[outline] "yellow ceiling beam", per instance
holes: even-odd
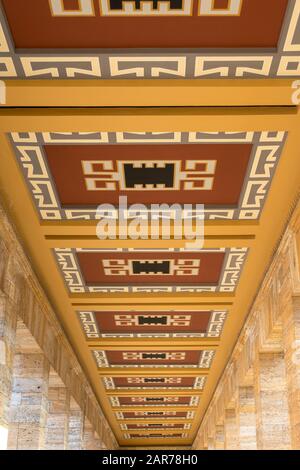
[[[191,431],[192,430],[178,429],[165,429],[161,428],[163,429],[157,429],[153,430],[153,433],[158,433],[164,436],[167,435],[171,435],[175,434],[182,433],[189,435]],[[143,435],[148,436],[152,431],[151,429],[145,430],[133,429],[135,430],[128,430],[122,431],[123,435],[127,434],[136,435]]]
[[[168,308],[170,304],[187,305],[195,303],[200,306],[203,305],[212,305],[219,304],[226,305],[231,305],[235,297],[235,293],[226,293],[222,292],[218,293],[200,292],[202,293],[189,293],[188,295],[184,295],[176,293],[165,293],[162,295],[159,293],[151,294],[151,304],[149,304],[149,295],[143,293],[123,294],[114,293],[114,294],[89,293],[83,295],[79,294],[68,294],[73,307],[77,309],[84,304],[91,309],[96,305],[103,302],[107,304],[122,305],[126,304],[129,305],[135,304],[136,305],[145,303],[152,308],[152,306],[158,305],[163,306]]]
[[[7,94],[7,101],[6,106],[35,106],[108,107],[115,106],[120,107],[135,106],[206,106],[284,106],[292,104],[291,98],[293,91],[292,87],[293,79],[221,79],[200,80],[188,79],[167,79],[149,80],[145,79],[135,80],[128,79],[124,80],[57,80],[50,79],[38,80],[6,80]]]
[[[95,311],[110,311],[115,312],[117,308],[121,312],[142,311],[140,312],[169,311],[185,311],[183,310],[192,311],[215,310],[230,310],[230,304],[226,303],[204,303],[204,302],[189,304],[180,304],[174,303],[174,299],[169,302],[167,306],[161,306],[160,303],[149,304],[143,304],[133,303],[129,305],[125,304],[116,307],[116,305],[103,302],[96,304],[91,305],[89,304],[79,304],[73,307],[75,311],[86,310],[90,310],[91,308]],[[177,338],[168,338],[173,341]],[[138,338],[135,338],[136,341]]]
[[[165,404],[161,405],[150,405],[144,406],[146,405],[134,406],[127,406],[113,407],[113,411],[114,413],[118,412],[122,412],[143,411],[141,412],[148,411],[152,412],[155,411],[166,411],[166,412],[170,411],[187,412],[192,411],[196,411],[198,408],[194,406],[186,405],[180,405],[176,406],[170,405],[166,406]]]
[[[138,425],[139,424],[152,424],[159,423],[159,418],[153,418],[141,417],[139,418],[137,417],[133,419],[122,419],[118,420],[119,424],[136,424],[135,421],[136,420]],[[173,417],[167,418],[168,417],[163,417],[163,423],[166,424],[192,424],[193,427],[195,425],[194,420],[187,419],[183,418],[177,418]]]
[[[141,368],[131,368],[118,367],[114,368],[98,369],[98,376],[126,376],[124,377],[132,376],[136,376],[140,377],[145,376],[153,376],[151,377],[160,376],[193,376],[195,377],[205,375],[206,377],[209,373],[210,369],[202,369],[189,367],[185,368],[180,367],[172,368]]]
[[[185,132],[200,131],[213,132],[242,132],[251,131],[290,130],[297,128],[298,108],[294,106],[286,106],[282,107],[272,106],[255,108],[250,107],[212,108],[207,107],[141,108],[112,108],[80,109],[76,108],[36,109],[0,109],[0,132],[97,132],[102,131],[121,132]]]
[[[171,341],[173,350],[173,345],[177,347],[196,349],[205,348],[213,349],[218,347],[220,343],[220,338],[150,338],[144,337],[138,338],[118,338],[114,339],[108,338],[99,338],[99,340],[88,340],[87,343],[90,348],[104,350],[112,348],[116,350],[120,343],[127,349],[134,348],[154,347],[156,349],[170,347],[170,339]]]
[[[126,377],[130,377],[137,376],[140,378],[145,377],[172,377],[178,373],[180,377],[183,375],[188,378],[190,377],[207,376],[209,372],[209,369],[204,369],[186,368],[182,369],[178,368],[174,370],[169,368],[165,369],[166,370],[152,368],[149,373],[149,369],[145,369],[145,368],[137,370],[138,369],[130,370],[130,371],[122,369],[124,376],[126,373]],[[119,374],[115,368],[111,368],[106,371],[106,375],[102,373],[98,375],[105,376],[118,376]]]
[[[179,346],[175,346],[171,340],[171,344],[169,338],[169,344],[159,345],[153,345],[153,341],[145,342],[143,346],[132,345],[127,347],[126,345],[126,350],[130,351],[134,351],[138,348],[144,351],[162,351],[166,350],[179,351],[189,351],[187,350],[194,351],[195,349],[195,344],[187,344]],[[219,344],[215,343],[204,344],[199,342],[197,346],[197,349],[202,351],[207,349],[216,350]],[[88,344],[89,347],[94,350],[111,350],[113,346],[106,344],[96,345],[92,345]],[[114,343],[113,350],[116,351],[124,351],[125,346],[119,341]]]
[[[63,240],[68,243],[78,242],[80,245],[87,240],[97,241],[96,234],[96,229],[97,221],[73,220],[61,220],[57,221],[41,221],[41,230],[44,235],[49,246],[54,246],[55,241],[59,242]],[[252,240],[256,235],[259,230],[259,222],[255,220],[215,220],[205,220],[204,232],[207,240],[238,240],[241,238],[247,240]],[[113,240],[115,247],[116,241],[120,247],[127,240]],[[162,246],[171,240],[160,240]],[[147,243],[156,243],[158,240],[147,240]],[[131,242],[140,244],[140,240],[132,240]],[[170,231],[171,236],[173,232],[171,227]],[[171,241],[172,242],[180,242],[180,240]]]
[[[141,249],[145,247],[145,240],[133,240],[129,239],[125,240],[100,240],[95,236],[88,238],[80,238],[52,237],[45,240],[49,248],[75,248],[79,246],[82,248],[92,248],[111,249],[114,251],[117,243],[118,248],[139,248]],[[255,237],[251,235],[245,236],[236,236],[227,237],[217,236],[210,238],[205,237],[202,248],[204,249],[225,247],[230,248],[237,248],[252,247],[255,243]],[[187,241],[185,239],[179,240],[152,240],[150,239],[146,241],[148,249],[165,248],[186,248]],[[96,231],[95,226],[94,229]]]

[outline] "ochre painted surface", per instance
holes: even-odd
[[[173,364],[174,365],[189,364],[193,365],[198,363],[200,359],[201,355],[201,351],[185,351],[178,353],[175,353],[170,350],[158,351],[160,352],[144,351],[140,349],[135,351],[134,350],[126,351],[106,351],[107,358],[110,365],[126,364],[139,365]],[[176,355],[177,354],[178,358],[173,358],[172,355]],[[166,356],[166,358],[159,359],[159,355],[160,357]],[[126,359],[126,352],[128,357]],[[130,357],[131,354],[132,360]]]

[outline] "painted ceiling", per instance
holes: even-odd
[[[40,218],[44,220],[67,219],[95,219],[99,204],[112,204],[117,208],[120,196],[127,197],[128,206],[137,202],[145,205],[156,204],[204,204],[205,215],[207,219],[258,219],[279,160],[286,136],[285,131],[270,131],[261,132],[167,132],[161,133],[149,132],[135,133],[131,132],[65,133],[11,133],[10,137],[19,163],[25,177]]]
[[[244,270],[252,253],[253,223],[258,226],[284,154],[288,132],[282,130],[234,132],[148,132],[11,132],[6,134],[13,160],[25,186],[28,200],[40,226],[50,230],[48,251],[72,308],[70,327],[79,326],[82,341],[89,353],[94,371],[93,378],[101,389],[100,400],[121,443],[156,442],[191,443],[198,425],[199,410],[203,414],[202,398],[222,341],[223,332],[226,327]],[[151,212],[151,203],[204,204],[206,223],[213,224],[216,239],[221,229],[218,224],[229,227],[233,223],[245,228],[245,236],[222,237],[211,245],[195,250],[168,241],[165,247],[160,240],[154,248],[144,241],[138,246],[135,241],[126,241],[125,247],[116,239],[109,245],[96,238],[97,210],[98,204],[111,204],[117,211],[119,196],[126,196],[130,204],[143,203],[146,211]],[[80,233],[85,226],[94,234],[80,239]],[[69,226],[69,236],[59,234]],[[172,296],[160,303],[163,295]],[[123,296],[131,296],[129,305]]]
[[[54,100],[56,87],[72,94],[72,109],[67,109],[62,97],[57,109],[11,109],[0,115],[0,176],[1,194],[15,222],[39,278],[93,387],[105,414],[121,446],[192,446],[199,426],[280,236],[296,194],[299,169],[299,121],[295,107],[270,108],[255,106],[250,107],[191,110],[161,110],[162,93],[158,92],[151,111],[136,108],[77,110],[78,88],[93,95],[96,80],[113,83],[122,79],[137,92],[147,95],[150,87],[141,79],[150,78],[155,84],[166,77],[171,85],[181,79],[196,97],[194,82],[209,82],[215,87],[214,94],[224,79],[233,79],[223,90],[233,102],[237,87],[245,104],[244,82],[255,94],[266,78],[275,100],[287,79],[289,89],[294,78],[300,76],[300,0],[136,0],[2,0],[0,20],[0,78],[12,84],[8,94],[20,89],[27,97],[27,105],[35,93]],[[120,223],[116,239],[100,240],[96,234],[100,204],[111,205],[111,220],[116,220],[120,197],[126,198],[128,204],[144,204],[144,215],[151,215],[151,204],[204,205],[204,246],[198,249],[187,248],[185,240],[177,240],[173,233],[165,240],[160,230],[155,240],[121,238]],[[195,213],[187,211],[184,216],[194,221]]]

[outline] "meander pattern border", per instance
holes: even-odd
[[[289,0],[288,6],[277,50],[261,49],[252,50],[244,49],[227,49],[223,50],[209,49],[189,50],[181,49],[174,51],[167,49],[122,49],[110,50],[102,49],[84,52],[75,49],[63,50],[54,49],[43,52],[36,50],[19,51],[15,49],[12,37],[5,16],[4,8],[0,3],[0,78],[14,78],[47,79],[52,78],[75,79],[106,79],[181,78],[193,78],[197,79],[218,78],[222,79],[231,78],[291,78],[300,76],[300,0]]]

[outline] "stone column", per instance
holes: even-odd
[[[207,439],[207,449],[210,450],[215,450],[216,448],[216,436],[211,434],[210,433]]]
[[[203,434],[200,434],[194,442],[193,447],[193,449],[198,450],[203,450],[204,448],[204,438]]]
[[[105,419],[103,415],[103,419],[101,423],[101,430],[99,435],[101,443],[101,449],[104,450],[106,449],[106,446],[104,441],[105,437],[105,428],[104,419]]]
[[[12,282],[14,278],[14,272],[8,269],[11,265],[10,261],[9,248],[0,235],[0,450],[5,450],[7,447],[9,418],[9,408],[12,385],[12,377],[13,359],[15,347],[15,341],[17,317],[16,308],[18,304],[16,298],[10,297],[7,292],[7,279],[9,274]]]
[[[287,390],[289,407],[289,411],[291,431],[291,438],[292,448],[299,450],[300,448],[300,298],[296,296],[293,300],[291,299],[283,314],[283,336],[285,355],[285,362],[287,378]]]
[[[253,450],[257,449],[256,430],[256,416],[255,401],[254,386],[240,386],[239,389],[238,400],[239,422],[239,434],[240,450]]]
[[[224,425],[216,425],[216,429],[215,444],[215,449],[218,450],[224,450],[225,446],[224,448],[225,440]]]
[[[52,368],[50,371],[48,393],[48,414],[46,426],[46,449],[51,450],[63,450],[67,448],[68,438],[68,425],[70,396],[65,386],[55,371]]]
[[[208,450],[215,450],[215,439],[212,437],[208,437]]]
[[[95,432],[93,427],[89,420],[85,417],[84,423],[83,436],[83,445],[85,450],[99,450],[100,440],[99,442],[99,438],[97,442],[97,437],[95,436]]]
[[[20,320],[17,324],[16,341],[16,351],[13,363],[13,370],[12,391],[10,404],[9,417],[8,449],[14,449],[33,450],[44,449],[45,433],[45,427],[47,412],[47,393],[48,385],[49,365],[42,352],[26,327]]]
[[[78,405],[72,397],[70,403],[69,417],[68,434],[68,449],[73,450],[81,450],[83,447],[83,414],[81,410]]]
[[[36,276],[12,226],[0,201],[0,417],[0,445],[7,448],[5,434],[9,426],[9,449],[23,448],[34,449],[44,448],[45,421],[47,412],[47,387],[50,363],[67,386],[81,409],[84,409],[89,401],[88,413],[95,428],[103,438],[107,448],[113,449],[119,446],[108,424],[102,417],[102,411],[94,392],[63,330],[55,312],[52,308]],[[15,330],[17,318],[23,321],[24,344],[15,344]],[[102,422],[105,422],[105,433],[101,432]],[[30,344],[29,331],[32,335]],[[13,363],[14,352],[16,356]],[[33,336],[36,342],[32,341]]]
[[[208,435],[207,428],[203,426],[202,428],[203,444],[203,448],[204,450],[208,450]]]
[[[0,294],[0,430],[1,436],[0,449],[3,450],[7,448],[7,442],[9,418],[9,411],[11,392],[12,388],[13,362],[15,347],[16,328],[17,316],[14,309],[8,299]]]
[[[291,449],[290,425],[288,407],[287,390],[284,354],[281,352],[273,353],[259,353],[255,369],[256,385],[256,390],[257,428],[257,441],[258,449],[265,450],[286,450]]]
[[[200,447],[199,450],[208,450],[208,443],[204,441],[203,447]]]
[[[239,448],[239,429],[236,409],[232,408],[225,410],[225,449],[228,450],[238,450]]]

